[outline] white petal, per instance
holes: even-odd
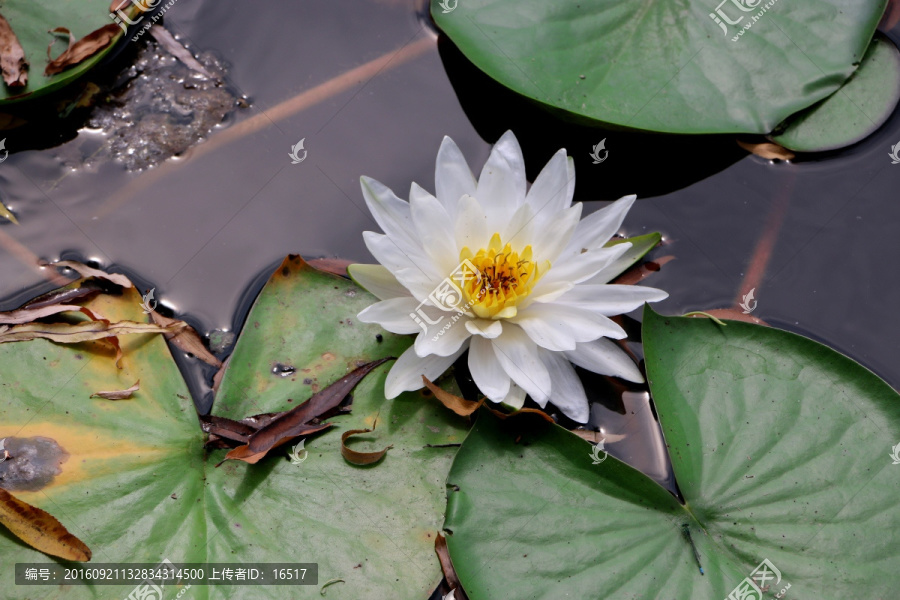
[[[549,215],[543,226],[536,229],[530,242],[533,248],[535,258],[539,261],[556,261],[568,244],[579,224],[583,204],[577,203],[561,213]]]
[[[443,374],[466,349],[468,345],[464,345],[455,354],[445,357],[434,355],[419,357],[415,352],[414,347],[408,348],[398,359],[389,372],[385,382],[385,397],[390,400],[405,391],[412,391],[420,389],[424,386],[421,376],[425,375],[428,379],[433,381]]]
[[[524,201],[526,190],[526,183],[524,161],[520,147],[513,133],[508,130],[495,144],[480,174],[475,195],[488,215],[488,228],[493,232],[498,230]]]
[[[474,195],[477,183],[461,151],[452,139],[444,136],[436,161],[435,181],[436,195],[438,199],[444,206],[451,218],[455,216],[457,203],[463,195]]]
[[[605,316],[581,308],[562,306],[552,303],[535,303],[519,313],[508,321],[518,324],[536,344],[546,349],[555,351],[574,350],[577,342],[586,342],[602,337],[623,338],[627,336],[623,329]]]
[[[583,386],[574,369],[565,356],[559,353],[541,350],[541,357],[551,376],[552,391],[550,401],[568,417],[574,421],[581,423],[587,422],[589,415],[589,404]]]
[[[441,279],[436,268],[424,254],[424,252],[420,250],[414,261],[407,252],[403,251],[392,239],[385,235],[367,231],[363,233],[364,242],[376,260],[388,269],[400,283],[419,299],[424,299]]]
[[[471,335],[465,326],[465,322],[470,317],[454,312],[448,312],[442,311],[443,315],[437,324],[429,325],[427,332],[423,332],[416,338],[414,346],[418,355],[422,357],[432,354],[446,356],[455,353],[458,349]]]
[[[508,215],[507,219],[503,226],[498,230],[501,236],[502,243],[509,243],[514,251],[521,252],[527,245],[531,245],[534,240],[534,226],[535,216],[533,208],[529,205],[523,203],[512,215]]]
[[[486,214],[484,209],[476,198],[467,195],[462,197],[457,208],[457,213],[455,225],[455,236],[458,247],[461,251],[463,247],[467,247],[474,253],[480,249],[486,247],[493,232],[488,231]]]
[[[618,345],[607,339],[601,338],[594,341],[585,343],[579,343],[574,351],[565,352],[566,357],[573,363],[585,369],[599,374],[619,377],[637,383],[643,383],[644,379],[636,364]]]
[[[474,337],[470,344],[468,362],[469,369],[474,381],[483,394],[495,402],[503,400],[507,395],[510,389],[510,377],[504,370],[495,356],[491,341],[480,337]]]
[[[408,252],[421,245],[413,236],[413,230],[409,203],[400,199],[388,187],[374,179],[364,176],[360,178],[363,196],[370,211],[383,232],[392,238],[397,246]]]
[[[566,281],[547,281],[546,283],[542,277],[535,286],[531,294],[518,304],[520,311],[535,302],[548,302],[554,300],[573,288],[576,284]]]
[[[608,248],[601,248],[582,253],[571,255],[564,254],[553,264],[551,269],[541,281],[546,284],[559,281],[566,281],[574,283],[580,283],[592,278],[599,272],[615,261],[630,248],[631,244],[626,242],[618,244]]]
[[[409,291],[401,284],[387,268],[382,265],[354,264],[348,266],[348,273],[353,281],[377,297],[382,300],[410,295]]]
[[[545,402],[550,396],[550,376],[538,354],[538,348],[519,326],[506,326],[503,331],[502,335],[491,342],[496,356],[506,373],[537,402]]]
[[[501,320],[477,319],[472,319],[465,322],[466,329],[473,335],[489,339],[493,339],[497,337],[501,334],[503,329]]]
[[[523,407],[526,396],[526,391],[514,382],[511,382],[509,393],[501,401],[501,403],[509,406],[515,410],[519,410]]]
[[[410,315],[415,311],[419,303],[412,295],[384,300],[371,305],[359,313],[357,318],[364,323],[376,323],[392,333],[403,334],[420,333],[420,327]]]
[[[433,196],[413,182],[410,192],[410,201],[412,221],[415,226],[418,239],[425,241],[424,250],[438,270],[446,273],[444,277],[449,277],[459,263],[459,249],[457,249],[453,224],[445,207]]]
[[[533,207],[535,214],[555,214],[570,206],[575,185],[569,186],[569,178],[568,159],[565,149],[560,149],[548,162],[537,177],[527,194],[525,202]],[[571,173],[574,181],[574,168]]]
[[[584,248],[591,250],[603,246],[619,229],[628,211],[637,197],[632,195],[624,197],[601,209],[585,217],[578,225],[565,251],[566,254],[580,253]]]
[[[624,314],[632,311],[641,306],[646,302],[655,302],[660,301],[668,297],[667,292],[655,288],[633,285],[601,284],[597,285],[582,284],[575,287],[558,298],[554,303],[575,308],[582,308],[602,315],[609,316]]]

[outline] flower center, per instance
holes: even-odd
[[[497,319],[514,317],[517,313],[516,304],[531,293],[536,282],[549,267],[549,261],[540,266],[533,260],[531,245],[526,246],[521,253],[512,251],[511,245],[502,243],[499,233],[494,233],[487,248],[483,248],[473,254],[468,247],[464,247],[460,254],[460,262],[468,260],[478,273],[478,277],[470,277],[463,285],[464,300],[470,311],[480,318]]]

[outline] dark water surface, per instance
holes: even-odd
[[[744,280],[761,239],[772,235],[771,255],[756,284],[757,316],[773,325],[815,338],[854,358],[900,389],[900,285],[897,281],[900,165],[892,165],[887,153],[900,139],[900,114],[896,113],[874,135],[852,148],[816,158],[777,164],[743,153],[730,138],[640,137],[574,128],[535,117],[495,88],[484,87],[456,51],[423,25],[421,4],[396,0],[337,2],[330,0],[228,2],[180,0],[166,13],[164,25],[194,52],[221,66],[229,94],[249,100],[247,108],[236,107],[198,146],[160,166],[132,172],[114,156],[113,141],[97,127],[59,136],[56,123],[47,120],[44,132],[6,132],[9,157],[0,167],[0,199],[16,213],[21,225],[0,224],[0,309],[9,310],[51,285],[26,262],[27,252],[15,254],[11,239],[41,259],[80,258],[129,274],[143,290],[153,287],[162,304],[192,322],[200,332],[235,331],[273,266],[287,253],[373,262],[362,241],[362,231],[378,229],[361,200],[358,179],[363,174],[379,179],[405,198],[412,180],[433,191],[435,156],[443,134],[454,138],[477,173],[497,136],[510,127],[521,137],[532,176],[561,145],[575,157],[579,200],[609,200],[634,191],[642,197],[626,219],[624,235],[661,231],[668,243],[650,256],[677,256],[646,283],[671,293],[656,309],[670,314],[732,306],[748,288]],[[624,439],[606,444],[611,451],[665,482],[669,472],[645,393],[635,390],[624,394],[625,415],[595,404],[593,423]],[[330,80],[385,55],[397,59],[360,75],[344,88]],[[186,362],[200,406],[207,407],[211,399],[202,382],[210,375]],[[605,136],[610,158],[595,166],[587,154]],[[301,164],[290,164],[289,150],[303,137],[308,156]],[[319,90],[296,101],[302,109],[282,111],[278,105],[310,89]],[[256,124],[240,136],[238,125]],[[135,46],[153,44],[146,35]],[[603,204],[588,201],[588,212]]]

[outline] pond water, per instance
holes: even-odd
[[[197,125],[198,144],[157,165],[126,155],[148,150],[153,120],[125,144],[115,119],[136,119],[189,86],[190,73],[169,71],[156,90],[145,90],[134,110],[42,121],[4,133],[10,156],[0,166],[0,199],[16,213],[21,225],[0,222],[0,310],[9,310],[52,286],[31,262],[33,258],[89,260],[129,275],[143,290],[155,288],[158,301],[206,334],[238,331],[251,302],[275,265],[288,253],[374,262],[362,242],[362,231],[378,229],[362,201],[358,180],[363,173],[383,182],[405,198],[411,181],[434,189],[434,158],[443,134],[453,137],[477,172],[497,137],[509,127],[521,138],[531,177],[557,148],[565,146],[576,162],[577,196],[589,212],[628,192],[640,195],[621,232],[627,235],[661,231],[666,243],[650,256],[676,256],[646,282],[671,294],[654,308],[668,314],[735,306],[744,293],[755,289],[756,315],[770,324],[817,339],[860,362],[900,389],[900,317],[895,304],[900,298],[893,263],[900,253],[900,242],[892,230],[900,220],[900,165],[892,165],[888,152],[900,139],[900,113],[896,112],[874,135],[849,149],[787,163],[773,163],[739,150],[733,137],[634,136],[559,123],[480,78],[452,46],[428,28],[425,4],[400,0],[215,2],[211,0],[181,0],[165,13],[164,26],[224,79],[178,120],[159,123],[177,128],[208,110],[225,120],[207,133],[210,121]],[[607,448],[666,483],[669,473],[645,392],[631,388],[618,402],[595,403],[592,422],[611,436]],[[147,35],[120,52],[104,77],[107,83],[137,74],[128,65],[156,58],[177,70]],[[181,356],[200,408],[209,409],[211,372]],[[595,165],[588,154],[604,138],[608,159]],[[307,156],[294,165],[288,153],[302,138]],[[606,382],[591,388],[598,399]],[[900,28],[887,32],[897,43]]]

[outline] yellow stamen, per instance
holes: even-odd
[[[533,259],[532,250],[530,244],[519,253],[512,250],[511,245],[502,243],[499,233],[495,233],[490,240],[487,248],[483,248],[474,254],[468,247],[463,248],[460,254],[460,262],[468,260],[477,271],[480,276],[469,278],[463,286],[464,300],[470,311],[480,318],[497,319],[513,317],[517,312],[516,304],[530,294],[536,282],[549,267],[549,261],[539,266]]]

